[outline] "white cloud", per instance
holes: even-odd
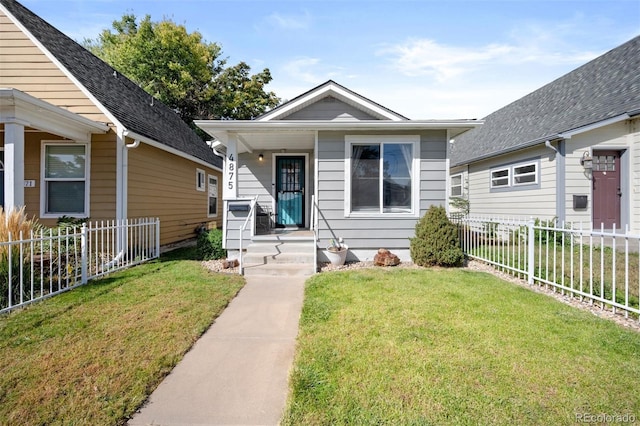
[[[378,51],[378,55],[389,55],[389,60],[393,62],[393,67],[409,76],[432,75],[439,81],[444,81],[462,74],[471,67],[475,68],[479,65],[498,60],[512,54],[513,49],[510,45],[492,44],[479,49],[441,45],[431,39],[413,39],[404,43],[384,48]]]
[[[268,16],[266,20],[269,24],[277,28],[285,30],[301,30],[308,29],[311,24],[311,15],[307,12],[301,14],[293,15],[295,14],[286,15],[275,12]]]
[[[309,57],[299,57],[283,64],[280,68],[281,72],[287,75],[288,79],[294,80],[312,85],[317,85],[329,79],[335,79],[342,75],[343,71],[340,67],[334,66],[327,66],[323,64],[319,58]]]
[[[596,57],[598,53],[589,51],[570,49],[565,46],[560,50],[547,34],[543,33],[536,37],[522,38],[522,43],[494,43],[474,48],[442,44],[430,39],[410,39],[403,43],[385,47],[378,51],[377,55],[386,57],[392,68],[407,76],[432,76],[439,82],[445,82],[466,74],[476,73],[480,70],[485,73],[489,68],[507,65],[511,67],[524,64],[542,64],[547,63],[582,64]]]

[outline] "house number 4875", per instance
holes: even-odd
[[[235,159],[233,155],[234,154],[230,154],[228,158],[228,187],[230,190],[234,189],[234,181],[233,179],[235,171]]]

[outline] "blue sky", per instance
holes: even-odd
[[[515,0],[503,1],[467,0],[317,0],[313,1],[185,0],[20,0],[24,5],[74,39],[93,38],[127,12],[141,17],[148,14],[156,21],[166,17],[202,34],[205,40],[220,44],[230,63],[247,62],[255,72],[269,67],[274,79],[268,88],[284,99],[290,99],[329,79],[333,80],[411,119],[480,118],[542,86],[609,50],[640,34],[640,0],[566,0],[544,1]]]

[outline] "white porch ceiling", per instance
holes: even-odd
[[[288,132],[251,133],[237,133],[239,143],[239,152],[250,152],[258,150],[271,151],[269,150],[294,149],[312,150],[315,145],[315,136],[316,132],[310,131],[292,131]]]

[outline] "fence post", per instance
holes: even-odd
[[[535,238],[534,227],[535,223],[533,218],[530,218],[527,224],[528,231],[527,246],[528,253],[527,254],[527,266],[528,284],[533,286],[534,280],[534,260],[535,248],[534,244],[535,242]]]
[[[87,269],[88,263],[88,259],[87,236],[87,228],[86,223],[83,223],[81,227],[81,284],[83,285],[87,283],[87,279],[88,273]]]

